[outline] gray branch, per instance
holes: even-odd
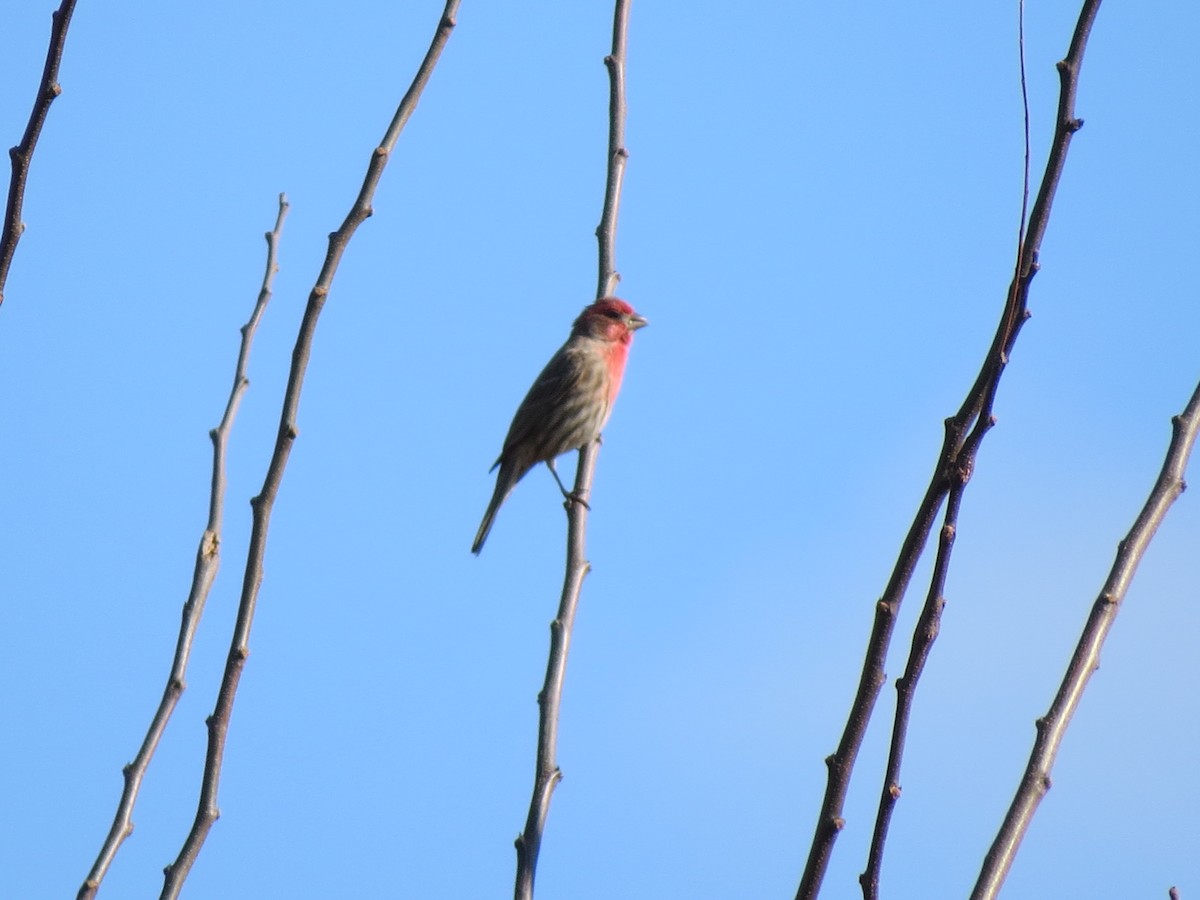
[[[249,652],[249,638],[261,580],[271,513],[297,433],[297,412],[318,319],[330,291],[340,261],[357,227],[372,214],[371,203],[377,186],[401,132],[415,108],[456,23],[459,0],[448,0],[429,48],[409,88],[402,99],[380,144],[372,153],[362,187],[342,225],[329,236],[328,250],[319,276],[310,293],[293,352],[276,443],[260,493],[251,500],[253,515],[251,535],[240,601],[230,649],[213,714],[208,719],[208,744],[198,807],[194,823],[175,861],[166,867],[161,900],[176,899],[211,827],[218,817],[217,796],[226,739],[238,684]]]
[[[265,235],[268,247],[265,272],[256,303],[249,320],[241,329],[241,340],[231,391],[219,426],[209,433],[214,447],[208,521],[199,543],[189,595],[183,607],[181,624],[171,668],[162,697],[134,761],[123,768],[124,788],[108,835],[91,870],[77,894],[77,900],[89,900],[93,898],[123,842],[133,831],[132,813],[143,779],[170,718],[185,689],[185,676],[195,634],[201,620],[206,601],[219,569],[221,536],[226,485],[226,458],[229,436],[243,396],[250,383],[246,375],[251,347],[259,323],[271,298],[273,281],[278,270],[277,255],[278,243],[289,206],[285,196],[281,194],[274,228]]]
[[[972,900],[991,900],[998,894],[1038,805],[1051,786],[1050,773],[1061,742],[1092,674],[1098,669],[1100,652],[1146,549],[1173,502],[1185,490],[1184,473],[1200,427],[1200,385],[1197,386],[1183,413],[1172,420],[1173,435],[1161,470],[1145,504],[1126,537],[1119,544],[1109,576],[1094,603],[1064,677],[1047,714],[1036,722],[1037,736],[1024,774],[1000,829],[988,853],[971,896]]]
[[[586,558],[586,530],[589,499],[600,439],[581,447],[572,498],[567,501],[568,529],[566,572],[557,615],[551,625],[551,640],[544,685],[538,696],[539,724],[535,780],[524,829],[515,841],[517,864],[514,892],[515,900],[532,900],[538,855],[553,792],[562,775],[556,760],[558,724],[570,639],[583,581],[591,567]],[[630,0],[615,0],[612,51],[604,60],[610,76],[610,97],[607,178],[601,221],[596,231],[599,253],[597,299],[611,294],[620,278],[615,267],[615,241],[623,175],[628,154],[624,145],[626,40]]]

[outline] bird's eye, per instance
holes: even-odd
[[[620,318],[620,313],[616,310],[611,308],[605,310],[603,314],[607,317],[612,319],[616,319]]]

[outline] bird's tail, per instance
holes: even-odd
[[[496,513],[514,487],[519,478],[512,478],[512,474],[507,466],[501,466],[493,495],[484,515],[474,540],[471,551],[475,555],[479,554],[491,530]]]

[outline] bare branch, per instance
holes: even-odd
[[[879,880],[885,843],[892,813],[901,792],[899,779],[908,724],[910,718],[916,686],[940,629],[940,620],[945,601],[943,592],[957,529],[957,516],[966,482],[961,478],[952,486],[948,496],[946,514],[939,538],[936,560],[926,601],[914,630],[911,648],[904,675],[896,681],[897,702],[885,778],[866,868],[859,878],[864,900],[875,900],[879,894]]]
[[[236,623],[214,712],[207,720],[209,737],[197,815],[176,860],[166,868],[161,899],[176,898],[218,814],[217,797],[224,749],[236,692],[249,650],[249,639],[263,568],[270,518],[293,443],[297,436],[297,412],[316,327],[343,254],[358,226],[371,215],[371,200],[402,129],[412,114],[456,23],[455,18],[461,0],[447,0],[429,48],[378,147],[373,151],[360,192],[341,226],[329,236],[327,253],[318,278],[311,291],[299,329],[284,396],[279,431],[261,492],[251,500],[253,515],[251,535]]]
[[[277,250],[283,224],[289,208],[285,195],[281,194],[274,228],[265,235],[268,247],[265,272],[257,300],[249,320],[242,326],[240,347],[230,394],[219,426],[209,432],[214,448],[208,521],[199,543],[189,595],[183,607],[182,620],[172,664],[161,699],[138,753],[133,762],[123,767],[124,787],[110,831],[91,870],[77,895],[78,900],[89,900],[94,897],[121,845],[133,830],[132,814],[143,779],[170,718],[185,688],[185,676],[195,634],[201,620],[206,601],[219,569],[221,534],[226,483],[226,458],[229,436],[243,396],[249,384],[246,373],[250,351],[257,328],[271,297],[274,278],[278,271]]]
[[[557,616],[551,624],[551,642],[544,685],[538,696],[539,722],[535,780],[524,830],[516,840],[517,866],[514,893],[516,900],[532,900],[539,850],[553,792],[562,775],[556,761],[558,725],[566,666],[575,615],[583,581],[591,567],[585,557],[587,494],[580,492],[590,490],[590,484],[584,484],[585,461],[590,457],[594,464],[597,442],[592,442],[581,449],[574,495],[577,499],[568,500],[568,540],[566,573]]]
[[[615,264],[615,248],[619,210],[624,174],[628,153],[625,143],[626,100],[625,89],[625,71],[629,4],[628,0],[617,0],[614,13],[612,52],[603,59],[610,76],[609,132],[606,188],[601,219],[596,231],[599,257],[597,299],[613,294],[620,280]]]
[[[945,422],[945,437],[933,475],[908,532],[884,593],[875,605],[875,617],[856,694],[837,751],[827,758],[827,785],[805,868],[796,896],[797,900],[811,900],[817,896],[837,837],[844,824],[842,812],[855,760],[885,677],[883,668],[900,605],[930,534],[938,509],[958,479],[965,485],[974,469],[978,449],[992,422],[992,406],[1013,345],[1026,318],[1029,288],[1038,266],[1038,255],[1072,136],[1083,124],[1074,117],[1074,103],[1083,53],[1100,0],[1085,0],[1067,57],[1058,64],[1061,88],[1055,131],[1046,167],[998,327],[980,370],[957,413]],[[935,600],[940,591],[929,593]]]
[[[599,438],[580,449],[572,500],[567,500],[568,530],[566,571],[558,612],[551,626],[551,642],[544,685],[538,696],[539,725],[535,780],[524,829],[515,841],[517,860],[514,894],[515,900],[532,900],[539,850],[554,788],[562,777],[556,761],[558,723],[566,665],[574,619],[584,578],[591,568],[586,558],[586,532],[588,505],[600,443]],[[616,0],[614,8],[612,51],[604,60],[610,76],[609,128],[606,188],[601,219],[596,231],[599,254],[597,299],[611,294],[620,280],[615,265],[615,241],[624,170],[628,155],[624,142],[626,111],[625,86],[626,44],[630,0]]]
[[[896,683],[897,699],[886,769],[866,866],[859,878],[864,900],[878,900],[880,876],[885,846],[892,815],[901,794],[900,774],[908,728],[917,685],[940,629],[940,623],[945,604],[944,589],[958,527],[958,515],[963,494],[970,472],[960,469],[950,483],[946,509],[929,589],[914,631],[905,673]],[[1018,0],[1018,66],[1023,115],[1023,141],[1022,196],[1016,243],[1016,272],[1014,277],[1019,277],[1024,249],[1030,189],[1031,140],[1024,37],[1024,0]],[[977,446],[961,454],[968,461],[974,461],[978,443],[995,421],[990,416],[978,420],[969,440]],[[987,401],[984,408],[990,411],[992,403]]]
[[[1004,821],[988,853],[971,896],[973,900],[990,900],[998,894],[1034,813],[1051,785],[1050,774],[1058,749],[1092,674],[1098,669],[1100,651],[1144,553],[1171,505],[1185,488],[1184,473],[1200,427],[1200,387],[1199,383],[1183,413],[1172,420],[1173,435],[1161,471],[1145,504],[1125,539],[1120,542],[1110,574],[1094,603],[1055,699],[1046,715],[1036,722],[1037,734],[1027,767]]]
[[[25,189],[32,156],[51,104],[63,91],[57,80],[68,29],[76,0],[64,0],[52,16],[52,29],[44,69],[28,123],[20,143],[9,151],[12,172],[7,199],[3,228],[0,234],[0,304],[3,304],[6,282],[16,248],[25,227],[21,219]]]
[[[1018,233],[1017,248],[1019,259],[1025,242],[1025,236],[1030,188],[1031,147],[1030,110],[1029,104],[1025,46],[1025,0],[1018,0],[1018,46],[1019,78],[1023,115],[1023,169],[1022,200]]]

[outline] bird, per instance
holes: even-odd
[[[520,480],[539,462],[545,462],[565,498],[574,496],[565,489],[556,471],[554,459],[569,451],[578,449],[597,439],[607,422],[620,388],[633,333],[648,324],[626,301],[608,295],[587,306],[575,320],[569,337],[545,366],[516,411],[499,456],[491,470],[499,469],[493,495],[472,544],[472,554],[479,554],[491,530],[496,513]]]

